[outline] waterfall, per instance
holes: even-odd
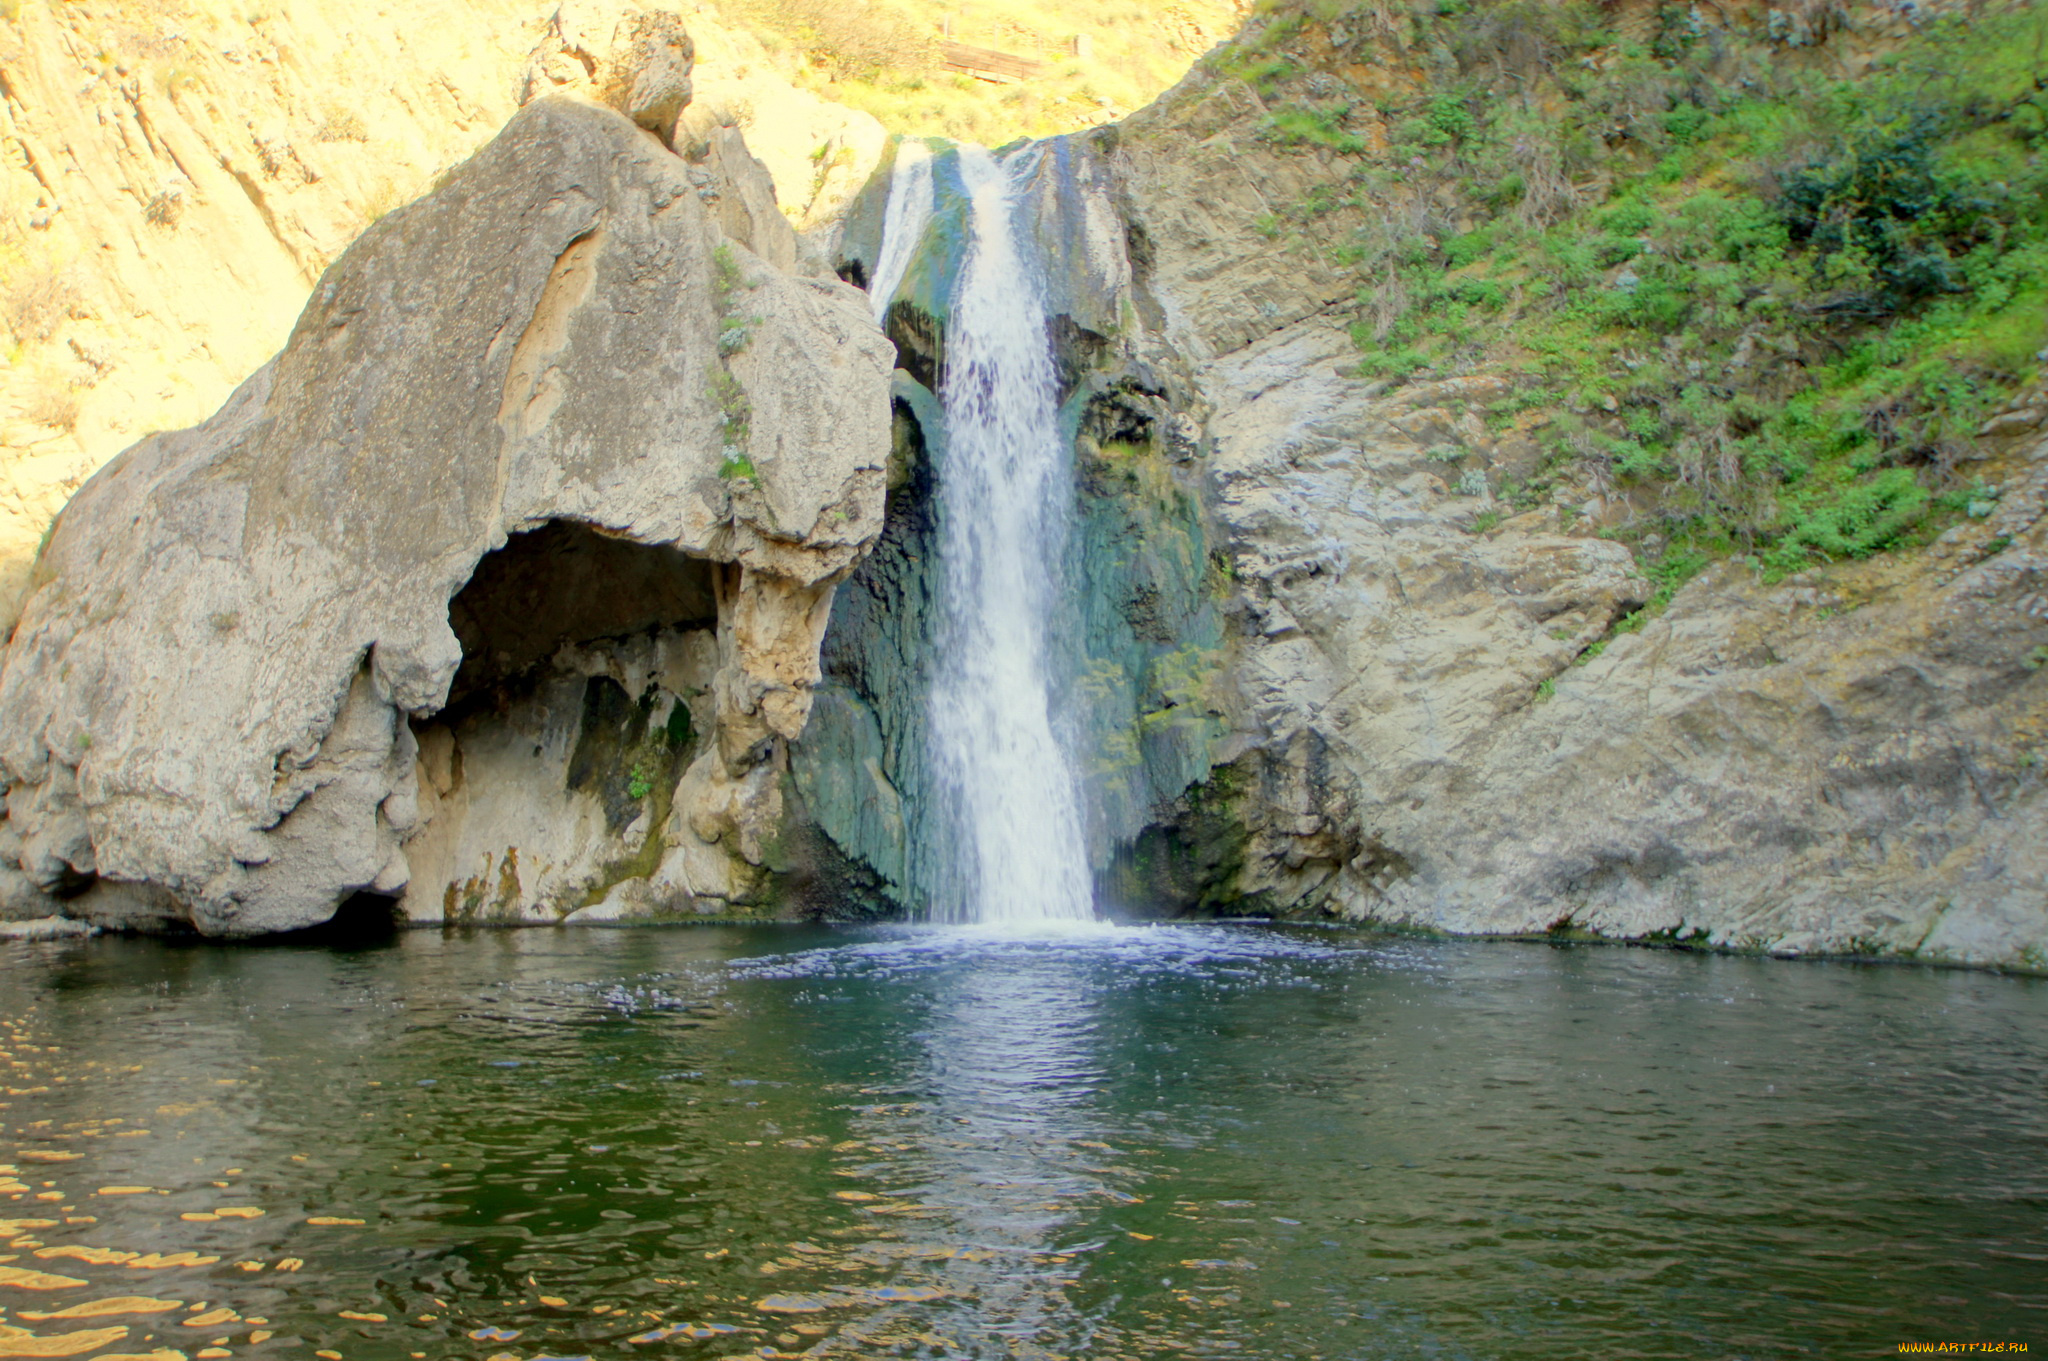
[[[884,240],[870,285],[871,308],[876,321],[880,325],[921,241],[933,207],[933,164],[929,149],[924,143],[907,139],[899,141],[885,212]]]
[[[978,146],[957,148],[957,177],[966,201],[966,253],[949,302],[940,392],[946,449],[936,468],[938,621],[926,715],[926,759],[930,782],[922,823],[931,843],[930,911],[934,920],[1012,925],[1090,921],[1094,917],[1077,778],[1068,749],[1055,735],[1054,688],[1068,678],[1054,660],[1052,625],[1074,497],[1068,447],[1060,435],[1049,329],[1036,263],[1021,249],[1013,168]],[[875,284],[893,290],[904,275],[934,198],[933,163],[923,159],[897,164]]]

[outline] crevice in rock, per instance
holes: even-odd
[[[468,583],[449,604],[449,619],[465,657],[443,711],[444,718],[550,658],[561,646],[636,633],[655,627],[714,628],[717,618],[711,563],[674,550],[612,537],[586,525],[557,521],[510,537],[505,547],[484,556]]]
[[[1063,403],[1088,380],[1113,366],[1116,348],[1111,339],[1077,323],[1070,315],[1058,314],[1050,318],[1049,335],[1056,377],[1058,400]]]
[[[1119,443],[1134,445],[1154,444],[1163,405],[1160,394],[1124,379],[1090,398],[1082,413],[1078,433],[1100,444]]]
[[[897,347],[897,366],[934,394],[938,394],[943,366],[943,340],[942,327],[938,320],[920,308],[899,300],[890,307],[884,322],[884,332]]]
[[[267,196],[252,176],[223,158],[221,165],[242,191],[259,216],[266,230],[297,266],[309,287],[318,282],[318,267],[306,257],[302,245],[282,229]]]
[[[418,723],[420,828],[407,845],[419,915],[465,920],[555,919],[598,902],[617,883],[653,874],[665,847],[676,785],[713,726],[712,682],[718,666],[716,564],[669,548],[635,543],[580,523],[556,521],[510,537],[504,547],[486,555],[449,607],[449,619],[464,654],[444,709]]]

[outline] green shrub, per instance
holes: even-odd
[[[1785,497],[1785,522],[1778,543],[1763,559],[1768,572],[1777,576],[1796,570],[1813,558],[1860,558],[1892,546],[1923,520],[1930,499],[1909,469],[1897,468],[1883,470],[1867,479],[1791,493]]]
[[[1455,141],[1462,141],[1472,136],[1477,127],[1477,122],[1462,95],[1446,92],[1432,97],[1426,105],[1425,116],[1428,126],[1443,138]]]
[[[1698,140],[1711,121],[1711,117],[1705,110],[1694,104],[1680,104],[1663,115],[1662,125],[1666,133],[1673,141],[1682,145]]]
[[[1649,232],[1657,223],[1658,215],[1650,205],[1638,199],[1628,199],[1604,213],[1599,220],[1603,231],[1620,236],[1639,236]]]
[[[1442,246],[1447,266],[1454,270],[1465,268],[1488,255],[1493,247],[1493,231],[1490,227],[1480,229],[1447,239]]]
[[[1401,380],[1420,373],[1513,372],[1520,427],[1548,452],[1499,485],[1501,505],[1541,506],[1560,485],[1624,483],[1637,514],[1617,536],[1658,545],[1643,564],[1665,574],[1654,607],[1712,558],[1753,556],[1768,576],[1913,545],[1973,502],[1952,471],[1979,423],[2038,374],[2048,321],[2048,0],[1925,22],[1852,78],[1832,55],[1787,57],[1780,42],[1691,7],[1664,6],[1644,47],[1618,41],[1593,3],[1496,0],[1463,13],[1408,11],[1419,50],[1450,54],[1454,62],[1425,93],[1380,96],[1392,148],[1360,157],[1349,195],[1366,226],[1331,252],[1357,269],[1359,374]],[[1313,124],[1274,116],[1275,140],[1312,140]],[[1824,23],[1804,35],[1815,48],[1839,41]]]
[[[1270,113],[1262,125],[1261,134],[1267,141],[1284,146],[1313,145],[1352,155],[1360,154],[1367,148],[1364,140],[1339,126],[1345,110],[1286,107]]]
[[[1792,240],[1811,249],[1815,269],[1832,281],[1867,282],[1877,295],[1862,306],[1900,309],[1936,294],[1964,291],[1964,273],[1951,252],[1968,247],[1997,225],[1997,200],[1986,187],[1940,171],[1935,158],[1953,132],[1956,114],[1920,106],[1897,123],[1868,130],[1825,157],[1808,162],[1786,175],[1775,204]]]

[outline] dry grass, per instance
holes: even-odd
[[[47,342],[79,303],[79,291],[68,273],[51,266],[25,263],[0,276],[0,321],[19,344]]]
[[[143,218],[151,225],[168,229],[176,225],[183,210],[182,192],[177,186],[171,186],[154,194],[143,206]]]
[[[770,31],[804,54],[807,61],[834,81],[875,79],[930,70],[938,60],[937,36],[933,27],[911,12],[885,0],[728,0],[726,11],[757,29]]]
[[[1155,98],[1181,77],[1201,53],[1236,30],[1242,11],[1233,0],[1172,0],[1165,5],[1077,0],[984,0],[965,10],[951,0],[872,0],[849,6],[829,0],[726,0],[725,13],[754,30],[794,67],[797,80],[827,97],[874,115],[892,131],[995,144],[1070,131],[1119,118]],[[998,85],[941,69],[937,58],[942,26],[950,24],[951,40],[1045,63],[1045,75],[1024,84]],[[859,26],[868,34],[863,47],[850,50],[838,29]]]
[[[39,387],[23,408],[22,415],[31,423],[69,433],[75,431],[80,417],[80,403],[76,392],[67,384],[50,380]]]
[[[366,126],[358,113],[350,108],[330,107],[324,111],[322,120],[315,132],[315,140],[323,142],[344,142],[367,143],[370,139]]]

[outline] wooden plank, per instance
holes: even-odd
[[[1003,52],[943,40],[940,44],[942,63],[945,69],[1000,83],[1019,82],[1037,78],[1047,70],[1044,63]]]

